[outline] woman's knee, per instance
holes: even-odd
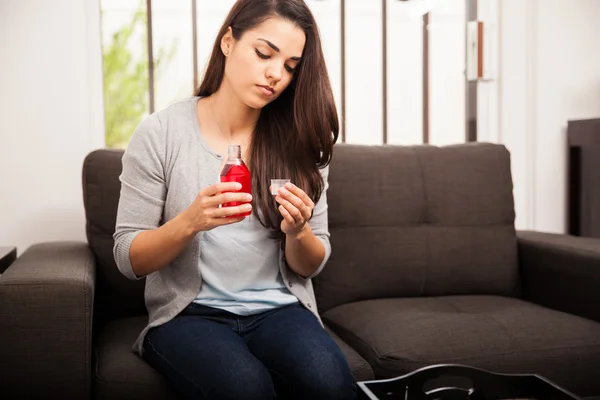
[[[271,377],[267,370],[262,366],[247,368],[241,367],[237,372],[230,368],[221,368],[222,373],[219,380],[211,383],[209,387],[205,387],[202,394],[204,398],[213,400],[228,399],[254,400],[271,399],[275,399],[275,391]]]
[[[289,369],[280,371],[282,378],[283,386],[286,386],[285,390],[295,392],[293,398],[304,399],[321,399],[344,400],[355,399],[356,395],[355,379],[348,363],[345,357],[341,351],[320,351],[316,355],[313,350],[313,354],[307,354],[308,358],[301,357],[296,366]]]
[[[304,383],[303,395],[302,398],[306,399],[317,398],[337,400],[346,400],[355,399],[356,393],[355,381],[352,373],[347,363],[339,363],[339,365],[329,365],[314,369],[307,380]]]

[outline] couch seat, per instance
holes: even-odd
[[[519,299],[496,296],[475,295],[411,298],[397,298],[370,300],[350,303],[330,309],[321,314],[325,323],[372,365],[377,379],[396,377],[427,365],[443,363],[463,364],[506,373],[534,373],[547,378],[579,395],[598,395],[593,390],[598,388],[598,374],[590,371],[600,371],[600,324],[586,319],[538,306]]]

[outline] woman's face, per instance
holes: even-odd
[[[234,40],[231,34],[231,30],[222,38],[221,47],[227,58],[224,78],[243,103],[252,108],[259,109],[273,101],[288,87],[294,76],[294,71],[300,61],[306,40],[303,30],[293,23],[287,20],[277,17],[268,19],[254,28],[245,32],[238,41]]]

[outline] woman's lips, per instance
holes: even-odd
[[[267,86],[261,85],[257,85],[257,86],[261,92],[262,93],[266,96],[271,96],[275,93],[273,89]]]

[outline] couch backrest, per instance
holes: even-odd
[[[443,147],[425,146],[380,146],[336,145],[330,169],[328,199],[332,255],[326,267],[313,281],[320,311],[348,302],[377,298],[471,294],[517,295],[519,286],[510,157],[505,146],[483,143],[470,143]]]
[[[323,310],[348,302],[373,298],[407,296],[430,296],[454,294],[489,294],[512,295],[519,293],[510,159],[508,151],[501,145],[474,143],[439,148],[431,146],[382,146],[336,145],[330,169],[328,197],[332,255],[325,269],[314,281],[319,308]],[[90,153],[85,159],[83,169],[83,190],[88,243],[96,257],[98,286],[97,300],[99,319],[145,314],[143,294],[145,280],[133,281],[127,279],[117,269],[113,255],[113,236],[119,199],[122,150],[101,149]]]
[[[97,268],[97,287],[95,303],[95,320],[103,322],[111,319],[128,316],[141,315],[146,313],[143,296],[145,280],[132,281],[124,277],[117,268],[113,255],[113,251],[116,217],[120,192],[120,183],[119,179],[122,169],[122,162],[123,150],[101,149],[90,153],[84,161],[82,174],[83,186],[83,196],[86,218],[86,232],[89,245],[96,258]]]

